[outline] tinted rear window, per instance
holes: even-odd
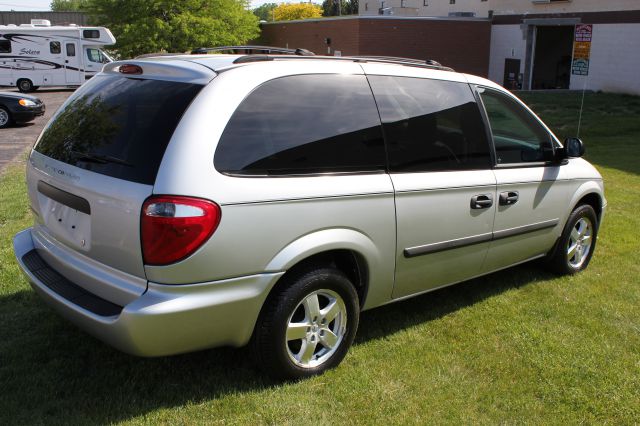
[[[361,75],[298,75],[271,80],[254,90],[240,105],[230,120],[220,140],[215,156],[215,166],[219,171],[236,174],[284,175],[341,172],[364,172],[384,170],[385,166],[384,142],[378,113],[372,93],[365,77]]]
[[[161,161],[169,141],[179,121],[187,107],[203,86],[191,84],[152,80],[128,79],[115,76],[98,76],[85,83],[73,96],[63,111],[59,112],[45,130],[34,150],[55,159],[85,169],[113,177],[145,184],[153,184]]]

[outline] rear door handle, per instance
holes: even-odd
[[[519,193],[516,191],[507,191],[509,192],[504,192],[500,193],[499,200],[499,204],[502,205],[510,205],[514,204],[518,201],[519,197]]]
[[[471,197],[471,209],[483,209],[491,207],[493,203],[492,195],[488,194],[481,194]]]

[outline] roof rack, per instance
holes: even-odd
[[[416,67],[426,68],[447,71],[454,71],[452,68],[444,66],[433,60],[421,60],[406,58],[379,56],[300,56],[283,54],[281,55],[270,55],[266,54],[260,55],[253,55],[249,54],[238,58],[233,61],[234,64],[248,63],[252,62],[267,61],[286,59],[326,59],[347,61],[360,62],[368,62],[394,64]]]
[[[401,57],[383,56],[355,55],[348,57],[355,58],[376,61],[395,62],[411,64],[422,65],[428,65],[438,67],[443,67],[442,64],[434,60],[429,59],[423,60],[408,58]]]
[[[148,53],[139,55],[134,58],[135,59],[141,59],[153,57],[175,56],[185,55],[183,54],[185,53],[176,53],[162,52],[158,52],[156,53]]]
[[[219,52],[230,51],[233,53],[240,53],[237,51],[245,51],[246,54],[262,53],[263,54],[290,54],[298,56],[314,56],[314,53],[305,49],[291,49],[278,47],[251,45],[244,45],[242,46],[223,46],[208,48],[201,47],[192,50],[191,54],[204,54],[214,52]]]

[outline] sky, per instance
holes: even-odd
[[[0,0],[0,11],[7,11],[11,10],[18,11],[47,11],[52,0]],[[299,1],[297,0],[280,0],[276,1],[270,0],[251,0],[252,7],[256,7],[264,3],[270,2],[272,1],[277,3],[284,2]]]

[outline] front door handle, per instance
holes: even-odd
[[[519,193],[516,191],[507,191],[509,192],[504,192],[500,193],[499,200],[499,204],[502,205],[510,205],[514,204],[518,201],[519,197]]]
[[[488,194],[479,194],[471,198],[471,209],[483,209],[491,207],[493,203],[492,195]]]

